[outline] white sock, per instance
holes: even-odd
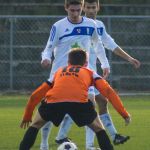
[[[41,140],[40,149],[44,148],[48,148],[49,147],[48,140],[51,129],[53,125],[52,122],[49,121],[49,122],[44,125],[41,130]]]
[[[60,140],[66,138],[70,129],[73,122],[73,121],[69,115],[65,115],[65,116],[61,124],[57,135],[56,140]]]
[[[113,141],[115,137],[115,134],[117,134],[117,130],[115,128],[111,118],[109,114],[107,113],[100,115],[100,118],[105,128],[106,128],[110,135],[112,139]]]
[[[86,148],[94,146],[94,144],[95,132],[87,126],[85,126],[86,134]]]

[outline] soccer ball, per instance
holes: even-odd
[[[71,142],[65,142],[63,143],[59,146],[57,150],[77,150],[77,147],[75,143]]]

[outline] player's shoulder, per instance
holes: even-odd
[[[94,79],[97,78],[101,79],[102,77],[96,73],[97,72],[91,69],[86,67],[82,67],[82,68],[84,71],[90,73],[88,74],[92,74],[91,75]]]
[[[63,18],[54,23],[53,25],[57,27],[60,26],[62,26],[63,23],[64,27],[67,21],[68,23],[67,17]]]
[[[91,19],[92,18],[88,18],[85,16],[83,17],[84,21],[85,23],[86,21],[86,23],[95,25],[96,24],[95,20]]]
[[[104,23],[100,20],[96,19],[95,21],[98,26],[105,26]]]
[[[92,74],[93,74],[93,70],[87,67],[81,67],[82,70],[86,72],[88,72]]]
[[[66,67],[67,69],[67,66],[63,66],[65,67],[59,67],[55,73],[55,76],[61,73],[64,68]]]

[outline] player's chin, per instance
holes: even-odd
[[[95,15],[91,14],[90,15],[89,13],[88,18],[94,19],[95,17]]]

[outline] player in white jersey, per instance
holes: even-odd
[[[46,60],[50,61],[50,58],[52,54],[52,53],[54,49],[54,55],[55,59],[54,59],[50,76],[55,73],[58,68],[67,64],[67,57],[70,49],[74,47],[79,47],[85,49],[86,51],[90,51],[91,43],[92,42],[94,42],[94,45],[96,45],[97,49],[96,53],[102,64],[102,68],[109,68],[108,60],[107,59],[105,53],[105,51],[98,35],[97,31],[95,30],[96,26],[95,22],[92,20],[88,18],[84,17],[80,18],[80,22],[77,24],[71,22],[68,17],[64,17],[66,18],[60,20],[53,25],[51,31],[50,36],[47,43],[46,47],[42,53],[42,63]]]
[[[100,38],[97,31],[97,27],[95,22],[91,19],[84,17],[81,16],[82,6],[82,0],[66,0],[65,3],[65,9],[69,16],[56,22],[52,27],[50,34],[46,47],[42,53],[42,60],[41,62],[42,66],[47,67],[50,65],[51,61],[52,52],[54,52],[54,56],[55,58],[53,62],[52,69],[50,74],[50,78],[52,78],[56,70],[60,67],[66,66],[67,64],[67,60],[68,54],[70,49],[74,47],[80,47],[84,49],[88,52],[90,51],[91,43],[92,43],[97,47],[95,52],[102,65],[101,66],[103,70],[103,77],[107,77],[109,73],[109,64],[105,54],[105,51]],[[48,123],[42,130],[42,138],[41,149],[43,150],[47,150],[48,148],[48,133],[50,129],[49,126],[52,123]]]
[[[136,68],[137,68],[140,66],[140,62],[132,57],[123,50],[116,44],[112,38],[106,31],[105,26],[102,21],[96,20],[96,16],[99,9],[99,1],[97,0],[85,0],[84,11],[86,16],[95,20],[97,24],[98,28],[99,29],[97,29],[105,48],[109,49],[117,55],[123,58],[128,61]],[[108,131],[115,145],[116,144],[121,144],[128,140],[130,138],[127,136],[123,136],[117,133],[117,131],[114,126],[108,111],[107,104],[107,100],[99,94],[100,93],[96,91],[96,101],[100,109],[99,110],[100,117],[105,127]],[[67,120],[64,122],[62,122],[61,127],[58,134],[56,138],[56,142],[59,143],[60,143],[67,139],[67,134],[70,127],[69,124],[69,119],[65,119]],[[94,150],[95,148],[93,147],[94,143],[94,133],[91,129],[87,128],[86,129],[86,148],[90,150],[90,149]],[[91,47],[89,62],[90,68],[95,70],[96,72],[96,61],[97,57],[94,51],[94,44],[92,49]],[[70,120],[70,126],[72,122]]]

